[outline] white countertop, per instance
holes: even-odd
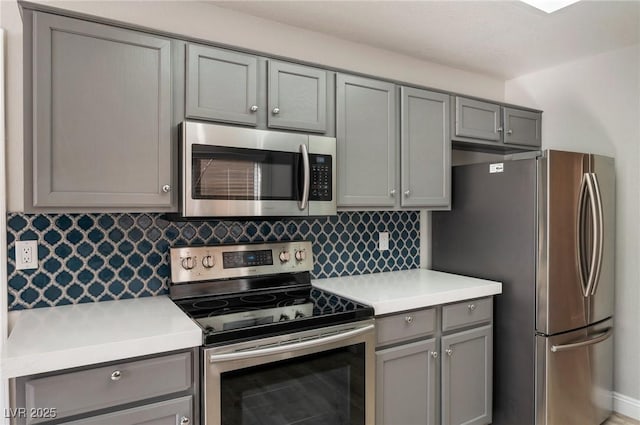
[[[313,286],[374,307],[376,316],[481,297],[495,295],[502,292],[502,283],[423,269],[408,270],[349,276],[325,279],[312,280]]]
[[[197,346],[202,345],[202,330],[166,296],[140,298],[25,310],[18,312],[14,328],[2,349],[0,360],[0,372],[4,379],[111,361]]]

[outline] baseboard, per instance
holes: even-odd
[[[613,393],[614,407],[614,411],[630,418],[640,421],[640,400],[635,399],[616,392]]]

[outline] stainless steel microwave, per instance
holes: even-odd
[[[181,216],[185,218],[198,217],[313,216],[336,215],[336,139],[330,137],[252,129],[185,121],[181,129]]]

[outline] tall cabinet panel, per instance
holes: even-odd
[[[401,185],[402,189],[401,206],[406,207],[413,207],[448,206],[450,198],[450,184],[451,144],[449,130],[449,114],[450,108],[449,95],[412,88],[401,87]]]
[[[442,425],[482,425],[491,424],[492,418],[492,325],[482,327],[442,337],[442,375],[441,379],[442,391],[442,410],[441,421]]]
[[[348,75],[338,74],[336,93],[336,119],[338,175],[338,206],[394,206],[397,188],[395,186],[396,159],[396,105],[395,84]]]
[[[269,61],[268,66],[269,71],[268,90],[268,127],[313,131],[322,133],[326,131],[327,98],[326,88],[327,84],[327,71],[295,64],[275,61]]]
[[[186,116],[192,118],[216,120],[256,126],[258,106],[257,98],[258,64],[257,57],[225,50],[191,44],[187,45],[186,79]]]
[[[32,65],[32,96],[33,120],[33,145],[25,146],[27,197],[36,209],[75,208],[145,208],[160,211],[170,210],[175,199],[172,195],[171,132],[171,43],[168,39],[45,13],[32,12],[33,33],[24,39],[32,42],[32,55],[26,61]]]

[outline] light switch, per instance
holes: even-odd
[[[379,250],[384,251],[389,249],[389,232],[379,232]]]

